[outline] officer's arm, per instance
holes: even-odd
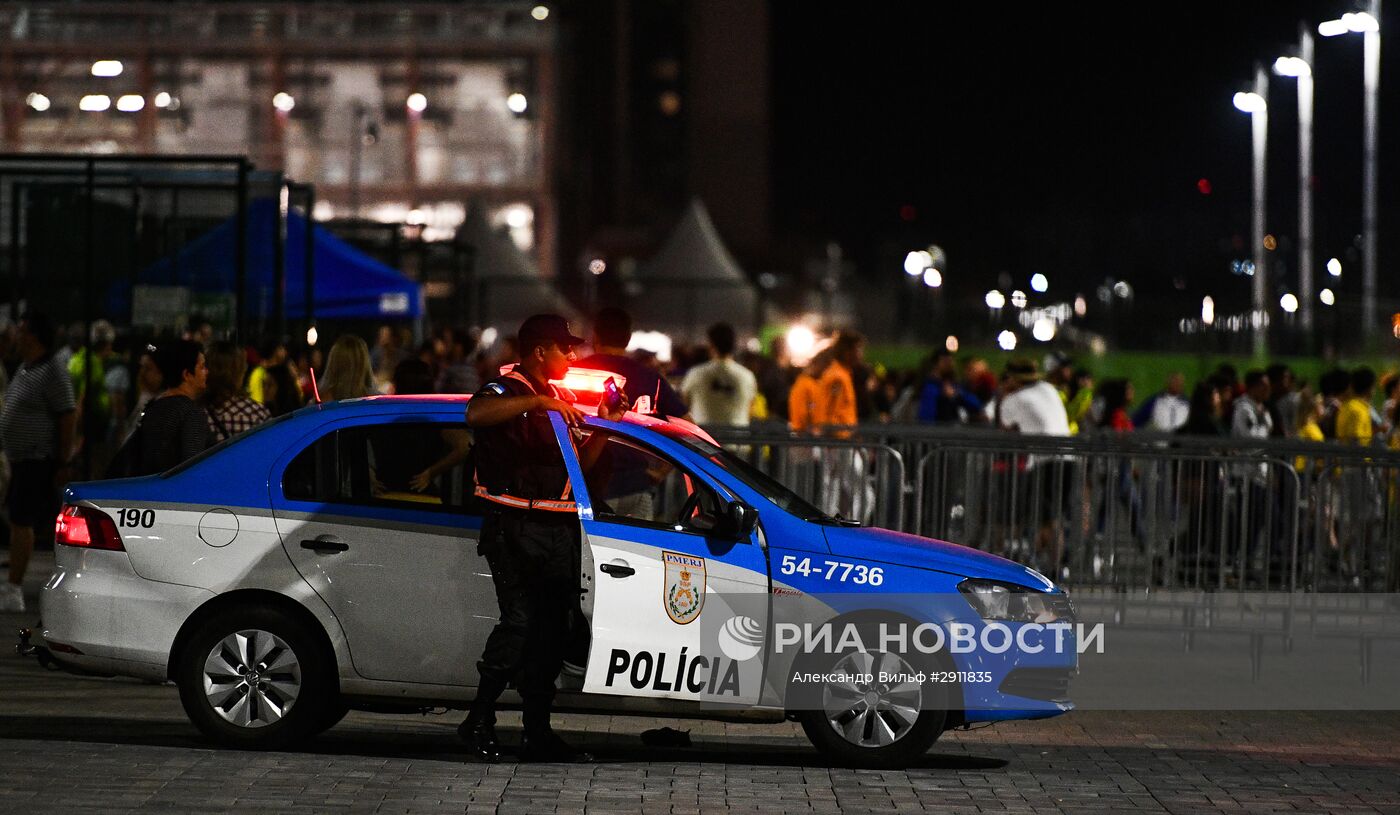
[[[466,423],[472,427],[486,427],[502,424],[521,414],[540,408],[544,402],[541,396],[532,394],[517,396],[477,396],[468,403],[466,414]]]

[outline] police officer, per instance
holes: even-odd
[[[552,731],[549,722],[556,680],[562,665],[570,612],[577,608],[580,573],[580,525],[562,455],[547,413],[556,411],[572,429],[580,426],[585,415],[572,405],[574,395],[549,381],[562,379],[575,357],[574,348],[583,342],[560,315],[545,314],[528,317],[518,332],[519,365],[484,385],[467,405],[466,421],[475,431],[477,495],[489,503],[480,538],[480,550],[491,568],[501,614],[477,665],[480,677],[475,701],[458,732],[479,761],[495,762],[501,753],[494,729],[496,700],[519,671],[518,687],[523,701],[523,733],[520,758],[525,761],[586,761],[590,758],[569,746]],[[601,445],[587,443],[578,455],[586,469],[596,459]],[[626,402],[616,410],[599,409],[606,418],[621,418]]]

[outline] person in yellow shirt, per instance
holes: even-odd
[[[1374,436],[1371,405],[1374,393],[1376,378],[1374,371],[1368,367],[1363,366],[1354,370],[1351,375],[1351,385],[1349,394],[1340,407],[1337,417],[1337,439],[1340,443],[1362,446],[1370,446]]]
[[[1305,386],[1299,390],[1296,436],[1300,441],[1311,442],[1325,442],[1325,436],[1319,423],[1322,407],[1320,398],[1309,387]],[[1295,469],[1301,473],[1307,469],[1308,456],[1297,456],[1295,460]]]

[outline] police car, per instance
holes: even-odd
[[[391,713],[466,707],[474,695],[477,659],[498,615],[490,571],[474,545],[486,507],[474,496],[466,396],[399,396],[315,404],[237,436],[159,476],[69,485],[57,524],[56,568],[41,593],[44,647],[66,668],[175,683],[191,722],[215,742],[243,748],[280,748],[330,728],[351,708]],[[583,540],[576,660],[581,670],[561,676],[556,710],[763,722],[796,719],[830,762],[856,766],[897,768],[915,760],[947,729],[974,723],[1052,716],[1070,710],[1066,686],[1078,663],[1066,594],[1033,570],[969,548],[849,523],[822,512],[688,424],[632,412],[616,423],[590,416],[577,430],[550,414],[567,468]],[[596,472],[582,473],[576,451],[580,433],[606,439]],[[1051,647],[1027,642],[1026,631],[1036,627],[1055,633]]]

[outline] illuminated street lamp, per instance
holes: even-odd
[[[1298,297],[1291,293],[1286,293],[1280,299],[1280,306],[1285,313],[1293,314],[1299,310],[1300,303]]]
[[[1273,67],[1277,75],[1296,78],[1298,93],[1298,141],[1299,149],[1298,172],[1299,230],[1299,300],[1301,304],[1300,324],[1306,342],[1311,342],[1313,322],[1312,296],[1313,288],[1313,228],[1311,183],[1312,167],[1313,106],[1314,90],[1312,70],[1314,44],[1311,31],[1304,25],[1300,26],[1298,55],[1277,58]]]
[[[421,113],[427,108],[427,103],[425,95],[419,92],[415,92],[408,96],[406,102],[408,109],[416,113]]]
[[[1377,286],[1378,139],[1378,109],[1380,66],[1380,0],[1371,0],[1370,11],[1344,14],[1340,19],[1326,21],[1318,26],[1318,33],[1324,37],[1333,37],[1349,33],[1363,34],[1364,82],[1363,137],[1363,298],[1362,309],[1363,337],[1373,339],[1378,331]]]
[[[1267,108],[1268,76],[1262,65],[1256,65],[1254,88],[1253,92],[1237,92],[1233,98],[1235,108],[1251,115],[1252,127],[1253,168],[1252,243],[1254,268],[1253,283],[1253,308],[1256,313],[1263,313],[1267,296],[1266,252],[1264,247],[1265,229],[1267,128],[1268,116]],[[1263,320],[1256,320],[1254,324],[1253,352],[1257,358],[1263,358],[1267,349],[1266,327]]]
[[[295,106],[295,98],[286,92],[278,92],[273,99],[273,104],[274,108],[283,113],[289,113]]]
[[[1339,259],[1334,257],[1329,260],[1326,265],[1327,270],[1330,275],[1335,278],[1341,277],[1342,273],[1342,265]]]
[[[1323,288],[1319,294],[1319,298],[1322,303],[1327,306],[1333,306],[1335,303],[1335,293],[1329,288]]]

